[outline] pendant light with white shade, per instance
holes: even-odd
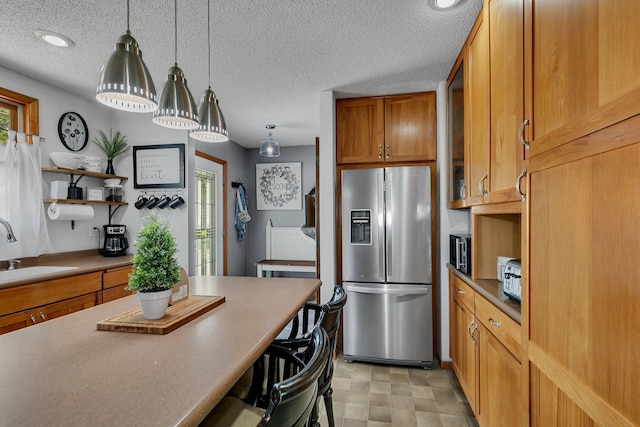
[[[211,88],[211,53],[210,4],[211,0],[208,0],[208,51],[209,87],[205,91],[202,97],[198,110],[199,120],[199,127],[189,133],[192,138],[200,141],[217,143],[220,142],[225,142],[229,140],[228,133],[224,117],[219,107],[217,98]]]
[[[280,146],[278,141],[272,139],[272,131],[276,126],[272,124],[266,124],[265,128],[269,129],[268,139],[261,141],[259,153],[261,156],[268,157],[280,157]]]
[[[195,102],[187,86],[187,81],[182,70],[178,67],[177,60],[177,0],[174,0],[174,25],[175,23],[174,55],[175,59],[174,66],[170,68],[165,84],[158,98],[158,108],[153,115],[153,122],[161,126],[174,129],[183,129],[187,130],[197,128],[199,125],[197,109]]]
[[[100,77],[96,92],[96,99],[103,104],[115,109],[133,112],[140,112],[145,113],[152,112],[158,109],[156,91],[150,74],[142,59],[142,54],[137,42],[131,35],[129,28],[129,0],[127,0],[127,32],[120,37],[115,45],[115,49],[108,61],[102,68]]]

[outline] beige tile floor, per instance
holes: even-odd
[[[339,354],[334,362],[336,362],[333,381],[333,402],[335,423],[336,427],[405,427],[460,427],[477,426],[475,418],[453,371],[440,369],[426,370],[421,368],[383,365],[355,362],[347,363]],[[324,427],[328,426],[324,404],[320,405],[320,425]]]

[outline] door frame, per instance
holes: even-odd
[[[226,276],[227,274],[227,221],[227,187],[226,183],[227,179],[227,162],[224,160],[200,151],[196,150],[195,155],[218,164],[222,166],[223,172],[222,181],[223,195],[222,193],[223,208],[222,206],[223,214],[223,228],[222,232],[223,246],[223,275]]]

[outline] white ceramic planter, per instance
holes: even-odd
[[[166,312],[172,292],[171,288],[166,290],[157,292],[137,292],[137,295],[140,302],[144,317],[150,320],[162,318]]]

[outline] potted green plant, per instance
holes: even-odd
[[[113,159],[127,152],[130,147],[126,141],[126,137],[117,130],[112,137],[108,137],[103,131],[99,130],[98,131],[100,138],[95,138],[91,141],[94,143],[106,154],[108,162],[105,174],[116,175],[113,167]]]
[[[136,292],[146,319],[157,319],[163,317],[168,306],[174,284],[180,282],[180,269],[175,255],[177,251],[176,241],[170,231],[168,223],[160,220],[157,213],[153,212],[143,219],[144,223],[137,233],[134,245],[138,248],[132,260],[133,269],[129,276],[128,286],[124,289]]]

